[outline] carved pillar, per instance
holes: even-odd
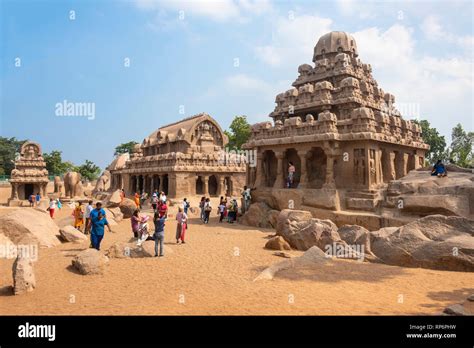
[[[48,183],[44,183],[43,185],[42,183],[42,196],[45,197],[46,197],[47,193],[47,187]]]
[[[162,192],[164,188],[164,175],[160,175],[159,178],[160,176],[159,192]]]
[[[225,177],[226,176],[222,175],[220,176],[219,177],[219,183],[218,195],[220,196],[224,196],[225,194]]]
[[[151,178],[150,191],[148,191],[152,194],[154,191],[154,175],[152,175]]]
[[[280,189],[285,187],[285,179],[283,171],[283,167],[284,151],[275,151],[275,155],[277,159],[277,170],[276,179],[274,183],[273,188],[276,188]]]
[[[17,200],[18,198],[18,185],[17,183],[13,183],[12,186],[12,199]]]
[[[136,185],[135,192],[139,192],[139,182],[140,180],[138,175],[134,177],[136,178]]]
[[[300,158],[301,164],[301,170],[300,181],[298,186],[299,188],[303,188],[307,187],[308,183],[307,168],[307,159],[309,154],[309,150],[299,150],[297,153]]]
[[[255,186],[257,187],[261,187],[266,186],[265,181],[265,175],[263,165],[263,153],[258,153],[257,156],[256,176],[255,181]]]
[[[334,159],[333,155],[328,153],[327,156],[326,174],[325,183],[322,188],[325,188],[333,189],[335,188],[334,171]]]
[[[209,186],[209,177],[207,174],[206,176],[202,176],[203,184],[203,193],[204,195],[208,195],[209,194],[208,190]]]

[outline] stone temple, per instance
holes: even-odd
[[[12,193],[8,204],[12,206],[21,205],[22,201],[27,200],[31,194],[35,194],[40,193],[41,197],[46,197],[46,189],[49,181],[48,176],[48,172],[46,168],[46,164],[42,156],[41,146],[37,143],[27,141],[21,147],[19,156],[15,161],[15,169],[12,169],[10,183],[12,187]]]
[[[127,195],[144,191],[150,193],[155,190],[164,191],[170,198],[181,198],[194,195],[219,196],[223,195],[232,196],[240,195],[242,189],[246,179],[246,161],[228,160],[224,154],[228,139],[217,122],[207,114],[202,113],[162,127],[145,138],[141,144],[137,144],[129,159],[122,166],[115,165],[108,168],[110,172],[112,189],[123,188]]]
[[[293,203],[311,209],[327,209],[336,211],[353,210],[375,211],[388,182],[403,177],[409,171],[423,166],[425,153],[429,147],[421,138],[421,128],[416,124],[402,118],[399,111],[394,107],[395,97],[381,88],[372,76],[371,65],[362,63],[358,56],[357,46],[353,37],[345,32],[330,32],[319,39],[314,49],[313,61],[315,65],[303,64],[298,67],[299,75],[289,90],[276,96],[276,107],[269,115],[274,121],[252,125],[252,135],[244,148],[257,150],[257,168],[249,168],[247,180],[250,185],[257,187],[257,198],[279,209],[288,208],[280,205],[287,205],[289,195],[294,198]],[[288,164],[291,160],[297,170],[292,190],[279,191],[285,187]]]

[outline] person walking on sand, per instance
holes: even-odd
[[[165,193],[166,192],[161,192],[160,199],[163,203],[166,203],[167,201],[167,197]]]
[[[93,209],[93,201],[91,200],[89,200],[85,210],[85,225],[84,234],[88,235],[90,232],[90,215]]]
[[[30,207],[34,207],[35,203],[35,195],[33,194],[31,194],[28,199],[30,206]]]
[[[162,201],[160,201],[157,209],[160,217],[164,217],[163,216],[167,217],[168,209],[166,202]]]
[[[137,191],[136,193],[135,191],[134,200],[135,204],[137,209],[140,209],[140,196]]]
[[[180,239],[183,245],[185,242],[185,236],[187,225],[187,220],[188,218],[186,213],[184,212],[182,207],[179,207],[178,212],[176,216],[177,223],[176,234],[176,243],[178,244]]]
[[[209,223],[209,220],[210,214],[212,210],[211,201],[210,203],[210,198],[206,198],[204,205],[204,223],[207,224]]]
[[[48,206],[49,213],[51,218],[54,219],[54,215],[56,207],[56,203],[55,200],[51,199],[50,198],[49,204],[49,208]]]
[[[200,212],[200,218],[203,222],[205,217],[204,211],[204,207],[206,199],[205,197],[201,197],[201,200],[199,204]]]
[[[242,191],[243,203],[243,209],[242,214],[243,214],[248,211],[250,206],[251,200],[251,188],[249,188],[246,186],[244,186],[244,190]]]
[[[155,257],[161,256],[160,257],[164,256],[164,232],[166,217],[164,216],[160,217],[159,213],[155,211],[154,217],[155,231],[153,237],[153,238],[155,242]],[[159,247],[159,254],[158,251],[158,245]]]
[[[183,201],[183,210],[186,215],[188,214],[188,209],[190,208],[190,204],[187,200],[187,198],[184,198]]]
[[[109,232],[112,232],[111,228],[107,221],[105,211],[102,207],[102,204],[99,202],[96,203],[96,208],[92,211],[90,215],[91,233],[91,244],[94,249],[100,250],[100,245],[104,235],[105,226],[109,227],[108,228]]]
[[[36,194],[36,198],[35,201],[37,206],[38,206],[41,200],[41,196],[39,192]]]
[[[225,200],[221,199],[220,205],[218,207],[218,214],[220,215],[219,222],[220,223],[222,223],[223,219],[224,219],[226,207],[225,202]]]
[[[74,210],[74,219],[75,217],[74,227],[80,231],[84,222],[84,216],[82,208],[82,203],[80,202],[78,202]]]
[[[158,204],[159,200],[158,196],[156,192],[155,191],[152,195],[151,202],[152,208],[154,212],[156,211]]]

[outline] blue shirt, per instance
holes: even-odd
[[[164,233],[164,229],[165,223],[166,218],[163,215],[163,217],[158,219],[154,221],[155,227],[155,233]]]
[[[107,222],[105,210],[101,208],[100,210],[95,209],[91,212],[90,216],[91,220],[91,233],[95,234],[96,235],[104,235],[104,231],[105,225],[108,225],[108,220]],[[99,221],[99,212],[101,213],[103,218]]]
[[[36,201],[39,202],[41,198],[41,196],[40,195],[36,195]]]

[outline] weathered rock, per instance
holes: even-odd
[[[344,225],[338,229],[338,234],[340,235],[341,239],[345,241],[349,245],[358,245],[363,246],[364,253],[371,253],[370,246],[370,232],[365,228],[361,226],[355,225]]]
[[[0,216],[0,234],[3,234],[11,240],[15,244],[37,244],[44,247],[51,247],[60,244],[59,238],[59,228],[50,217],[49,215],[34,209],[17,209],[7,214]]]
[[[120,203],[119,208],[123,215],[123,218],[132,218],[130,217],[134,214],[133,213],[137,208],[133,200],[127,198],[123,198],[125,199]]]
[[[18,295],[27,292],[33,291],[36,286],[36,281],[34,273],[33,263],[31,259],[18,256],[13,264],[12,268],[13,276],[13,290],[15,295]]]
[[[269,280],[273,279],[276,274],[281,271],[294,268],[303,267],[307,267],[320,266],[331,262],[331,259],[327,257],[325,253],[319,248],[315,246],[306,251],[304,254],[298,257],[291,257],[287,260],[282,261],[272,265],[260,273],[253,281],[265,280]]]
[[[266,249],[277,250],[291,250],[291,248],[289,244],[280,236],[276,236],[267,241],[266,245],[265,243],[265,247]]]
[[[312,217],[311,213],[307,211],[287,209],[283,209],[279,214],[277,220],[277,227],[276,225],[277,234],[284,235],[289,233],[288,229],[289,223],[293,222],[304,221],[310,220]]]
[[[74,225],[75,220],[73,216],[69,215],[70,216],[67,216],[58,220],[55,220],[55,223],[59,226],[57,227],[62,228],[69,225]]]
[[[77,229],[70,225],[60,228],[60,232],[61,236],[65,241],[69,242],[80,243],[84,241],[88,240],[88,237],[81,232],[77,230]]]
[[[119,207],[114,207],[112,208],[108,208],[108,211],[110,211],[114,220],[117,222],[119,222],[123,220],[123,214],[120,209]]]
[[[42,199],[39,203],[39,204],[35,206],[35,209],[44,212],[46,212],[49,207],[49,201],[46,199]]]
[[[314,218],[307,218],[312,215],[308,212],[300,211],[284,210],[279,214],[277,229],[277,235],[281,235],[290,245],[292,247],[299,250],[306,250],[314,246],[318,246],[321,250],[325,250],[326,245],[346,244],[340,237],[337,231],[337,227],[331,220],[322,220]],[[282,220],[286,217],[286,220]]]
[[[276,252],[274,252],[273,255],[285,258],[291,258],[295,256],[291,254],[286,252],[280,251]]]
[[[267,215],[267,220],[271,227],[276,228],[278,222],[278,218],[280,211],[276,210],[270,210]]]
[[[80,273],[84,275],[99,274],[103,274],[107,265],[109,261],[108,257],[106,256],[96,249],[91,248],[83,251],[76,255],[72,262],[72,266],[77,269]]]
[[[117,190],[113,192],[109,198],[106,205],[107,205],[108,208],[119,207],[119,206],[122,201],[121,194],[121,190]]]
[[[266,228],[270,228],[271,226],[268,221],[267,216],[270,211],[269,207],[266,203],[258,202],[259,203],[254,203],[250,205],[249,210],[244,214],[240,220],[242,224],[250,226]]]
[[[474,221],[459,217],[452,216],[448,217],[441,215],[431,215],[412,222],[399,228],[386,228],[371,233],[371,251],[382,261],[388,264],[411,267],[419,267],[444,270],[459,271],[474,271]]]
[[[155,253],[154,249],[155,245],[154,241],[149,240],[144,242],[141,246],[137,246],[135,242],[127,243],[115,243],[108,249],[106,253],[108,257],[113,258],[135,258],[154,257]],[[173,253],[172,249],[164,245],[164,251],[165,255],[169,253]]]
[[[455,304],[450,306],[449,306],[444,309],[443,313],[449,315],[460,316],[473,315],[474,313],[471,313],[466,310],[462,304]]]

